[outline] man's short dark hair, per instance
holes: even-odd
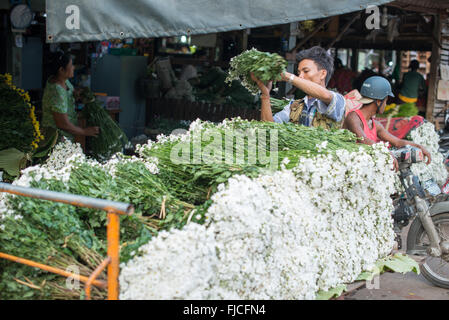
[[[319,70],[325,69],[327,72],[325,83],[327,85],[333,73],[334,69],[334,59],[331,55],[327,53],[325,49],[319,46],[315,46],[305,50],[300,51],[296,56],[298,63],[305,59],[313,60],[317,66]]]
[[[410,63],[410,68],[411,70],[415,70],[419,69],[420,64],[419,63],[417,60],[412,60]]]

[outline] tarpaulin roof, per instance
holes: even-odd
[[[47,22],[47,42],[68,42],[93,41],[122,38],[158,37],[212,33],[281,24],[338,15],[364,9],[371,5],[379,5],[391,2],[391,0],[128,0],[77,0],[47,0],[46,4]]]

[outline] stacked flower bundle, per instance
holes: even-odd
[[[35,114],[35,108],[31,103],[28,93],[12,84],[12,76],[7,74],[5,75],[0,75],[0,128],[2,128],[2,133],[0,136],[0,171],[5,171],[9,177],[14,177],[19,175],[19,170],[25,166],[27,159],[31,159],[31,155],[38,147],[38,143],[44,139],[40,131],[39,123]]]
[[[15,185],[133,203],[136,208],[136,215],[121,218],[121,260],[128,261],[131,252],[141,246],[166,225],[177,223],[183,219],[185,212],[184,204],[172,197],[157,178],[157,163],[124,156],[120,154],[104,164],[87,158],[79,145],[67,142],[56,145],[46,163],[23,169],[21,177],[12,183]],[[2,194],[0,201],[0,247],[3,252],[64,269],[76,267],[75,271],[88,277],[101,262],[106,253],[106,212],[6,194]],[[71,290],[64,285],[65,279],[58,276],[4,260],[0,260],[2,271],[0,278],[0,299],[78,299],[83,296],[83,287],[75,288]],[[96,289],[93,293],[94,298],[105,299],[105,293]],[[162,206],[164,206],[165,220],[158,218]],[[185,203],[187,210],[194,207]],[[105,278],[103,273],[99,278]]]
[[[80,96],[84,104],[83,114],[86,119],[86,126],[98,126],[100,130],[98,137],[88,137],[86,141],[86,147],[88,154],[99,161],[105,161],[110,159],[114,153],[123,151],[124,146],[128,143],[128,139],[126,135],[116,122],[109,115],[96,99],[94,94],[87,88],[83,88],[80,94]]]
[[[261,52],[252,47],[252,49],[245,51],[239,55],[232,58],[230,62],[230,69],[225,81],[231,84],[233,80],[239,80],[244,87],[253,94],[255,95],[260,92],[256,83],[251,78],[251,72],[259,79],[264,82],[271,81],[281,81],[281,73],[286,70],[288,63],[283,57],[275,53]]]
[[[333,288],[343,283],[353,282],[362,271],[371,269],[377,260],[386,256],[392,249],[394,238],[391,219],[392,205],[389,195],[393,192],[394,174],[391,170],[391,159],[384,145],[378,145],[371,149],[371,154],[362,149],[357,152],[337,151],[336,155],[326,154],[301,159],[293,170],[284,169],[252,178],[241,175],[233,177],[212,196],[212,204],[205,213],[206,221],[203,226],[192,222],[182,229],[165,232],[142,247],[140,255],[124,265],[120,276],[121,290],[121,299],[314,299],[318,291]]]
[[[438,151],[439,147],[439,135],[435,130],[435,126],[429,122],[425,122],[420,126],[411,131],[408,136],[408,139],[413,141],[418,144],[422,145],[430,152],[433,161],[428,165],[421,163],[413,164],[411,168],[412,172],[419,177],[422,182],[432,179],[441,186],[445,183],[448,177],[448,173],[444,161],[443,155]]]
[[[36,118],[35,112],[35,108],[31,103],[29,94],[22,89],[18,88],[13,84],[11,74],[0,75],[0,111],[0,125],[2,128],[2,135],[0,138],[0,150],[11,148],[15,148],[23,152],[28,152],[37,149],[39,142],[44,139],[40,131],[39,123]]]
[[[68,142],[58,146],[45,164],[27,169],[15,184],[131,203],[137,208],[134,216],[122,218],[121,251],[122,271],[120,277],[121,299],[275,299],[314,299],[317,293],[353,281],[364,271],[371,269],[376,261],[388,255],[392,248],[394,236],[391,218],[394,175],[391,156],[383,143],[372,147],[356,144],[355,136],[344,130],[327,131],[295,125],[245,121],[236,119],[216,124],[196,120],[184,134],[163,136],[138,148],[139,157],[129,157],[119,154],[103,164],[85,157],[79,147]],[[105,213],[22,197],[5,196],[0,203],[2,215],[0,221],[4,231],[0,231],[0,248],[11,254],[65,268],[72,265],[85,266],[81,273],[88,276],[106,253]],[[6,299],[21,297],[34,298],[80,298],[82,288],[76,292],[63,289],[63,279],[9,262],[0,261],[3,271],[0,281],[0,297]],[[25,281],[42,290],[18,285],[16,280]],[[240,158],[226,159],[229,152],[235,156],[238,150],[243,151]],[[96,291],[95,298],[101,298],[105,295]]]

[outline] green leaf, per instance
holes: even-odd
[[[23,295],[23,298],[29,298],[33,296],[34,296],[34,292],[30,291],[26,293]]]
[[[35,153],[33,154],[33,158],[41,158],[47,156],[51,150],[55,145],[57,141],[58,137],[58,131],[55,130],[52,137],[47,139],[46,144],[42,146],[35,150]]]
[[[10,148],[5,150],[0,151],[0,169],[4,169],[9,175],[14,176],[19,176],[21,167],[23,167],[23,162],[26,161],[26,154],[14,148]]]
[[[410,272],[414,272],[420,275],[420,269],[418,263],[407,255],[398,253],[393,256],[394,257],[389,257],[379,262],[379,268],[382,272],[385,268],[386,269],[396,272],[405,273]]]
[[[356,281],[368,280],[372,280],[376,273],[372,271],[364,271],[366,272],[362,272],[357,278]]]
[[[342,291],[346,291],[346,285],[342,284],[328,291],[324,291],[320,290],[317,294],[316,296],[316,300],[328,300],[334,297],[338,297],[344,292]]]

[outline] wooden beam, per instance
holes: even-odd
[[[439,9],[423,7],[416,5],[405,4],[400,2],[401,1],[394,1],[394,2],[386,4],[386,6],[394,7],[409,11],[413,11],[416,12],[437,14],[441,11],[443,11],[443,9]]]
[[[338,44],[338,48],[353,48],[364,49],[387,50],[394,50],[411,51],[409,50],[418,51],[432,51],[432,45],[430,41],[417,41],[409,40],[390,43],[385,41],[380,43],[378,42],[374,43],[367,41],[362,41],[359,39],[342,39]],[[323,46],[325,46],[327,42],[323,42]]]
[[[339,16],[333,16],[330,21],[326,29],[326,30],[321,31],[316,33],[316,35],[317,37],[326,36],[334,38],[338,35],[339,29]]]
[[[322,28],[331,21],[331,18],[327,18],[318,25],[313,32],[308,35],[299,42],[293,49],[289,51],[291,53],[299,49],[300,48]]]
[[[361,12],[358,12],[358,13],[354,15],[352,19],[346,23],[342,30],[334,40],[329,44],[328,43],[327,49],[331,48],[336,42],[340,41],[341,37],[346,33],[349,28],[355,21],[361,17]]]
[[[431,122],[433,122],[433,115],[435,100],[437,84],[438,67],[440,62],[440,48],[435,40],[432,44],[431,66],[429,78],[429,84],[427,100],[426,115],[426,119]],[[441,37],[441,15],[435,16],[434,30],[433,34],[439,44]]]

